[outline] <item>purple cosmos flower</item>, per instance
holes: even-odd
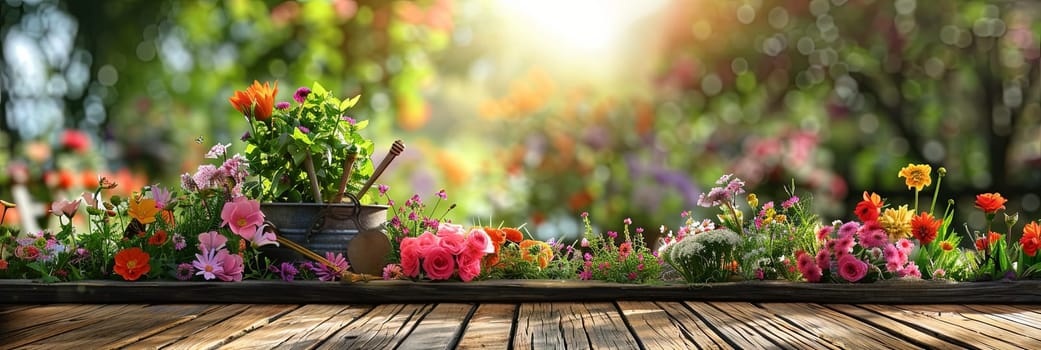
[[[202,254],[196,254],[196,259],[192,264],[194,268],[198,270],[197,275],[202,275],[205,280],[211,280],[217,277],[216,273],[223,273],[223,260],[217,258],[216,250],[209,250],[204,247],[202,250]]]
[[[340,276],[340,272],[345,271],[350,268],[349,264],[341,253],[338,253],[334,256],[332,252],[325,252],[326,259],[334,265],[335,269],[329,267],[324,264],[312,267],[313,270],[321,281],[332,281],[337,280]]]
[[[305,102],[307,97],[311,92],[310,88],[304,87],[299,87],[294,94],[294,100],[299,103],[303,103]]]
[[[176,278],[182,281],[186,281],[192,278],[192,277],[195,272],[195,270],[192,264],[186,263],[182,263],[178,265],[176,272]]]
[[[288,102],[282,101],[275,104],[275,108],[281,110],[288,110],[290,107],[290,103]]]
[[[160,209],[164,209],[170,202],[172,198],[171,192],[165,188],[159,187],[157,183],[156,185],[152,186],[152,190],[153,198],[156,202],[156,206]]]
[[[293,281],[295,277],[299,272],[293,264],[288,262],[284,262],[278,267],[272,265],[268,268],[273,272],[279,275],[280,278],[284,281]]]

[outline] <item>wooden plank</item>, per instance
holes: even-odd
[[[167,345],[164,349],[189,349],[212,348],[225,344],[238,338],[253,330],[268,324],[300,306],[296,305],[250,305],[244,310],[231,316],[227,317],[192,335]]]
[[[317,348],[321,349],[393,349],[404,339],[420,319],[432,310],[434,306],[427,304],[386,304],[375,307],[356,322],[351,323],[331,336]]]
[[[202,313],[197,317],[186,322],[139,340],[132,346],[136,348],[147,348],[154,349],[161,348],[202,331],[219,322],[232,317],[248,309],[250,305],[246,304],[234,304],[232,305],[218,305]]]
[[[617,304],[633,330],[637,339],[645,349],[728,349],[732,348],[700,319],[681,304],[673,302],[656,303],[652,302],[635,302],[619,301]]]
[[[78,317],[95,311],[103,307],[98,305],[42,305],[34,307],[14,309],[9,312],[0,318],[0,334],[6,334],[15,332],[27,328],[43,326],[54,322]]]
[[[912,311],[905,310],[889,305],[879,305],[867,304],[858,306],[879,313],[906,324],[921,328],[942,336],[949,336],[950,338],[963,340],[975,347],[1008,348],[1013,345],[979,332],[975,329],[963,326],[973,326],[974,321],[968,320],[956,321],[952,324],[946,320],[939,319],[936,314],[929,315]],[[1002,337],[1002,333],[994,336]]]
[[[786,303],[782,304],[765,304],[761,306],[767,310],[793,323],[810,335],[815,335],[821,339],[842,348],[862,349],[875,348],[902,349],[918,349],[922,347],[911,344],[869,324],[864,323],[848,316],[816,304],[799,304]]]
[[[138,310],[130,310],[109,318],[103,322],[93,322],[89,326],[80,328],[34,342],[21,347],[25,349],[86,348],[116,348],[128,345],[138,340],[172,327],[196,317],[200,313],[210,308],[210,305],[151,305]]]
[[[0,315],[5,315],[10,313],[27,309],[36,307],[40,307],[43,305],[0,305]]]
[[[953,344],[950,338],[936,332],[924,331],[893,319],[881,314],[852,305],[846,304],[832,304],[824,306],[829,309],[834,310],[862,322],[870,324],[891,334],[899,335],[915,343],[928,348],[937,349],[962,349],[969,346],[963,342],[955,340]]]
[[[465,328],[457,349],[508,349],[514,320],[518,308],[517,304],[480,304]]]
[[[974,310],[1010,320],[1016,322],[1036,328],[1041,328],[1041,309],[1035,306],[1030,306],[984,305],[965,305]]]
[[[514,337],[513,347],[519,349],[567,348],[572,349],[605,348],[638,348],[635,338],[624,324],[624,320],[612,303],[527,303],[521,305]]]
[[[9,349],[18,347],[65,333],[106,321],[124,314],[141,310],[144,306],[138,305],[113,305],[105,307],[95,307],[89,308],[90,312],[81,312],[86,309],[74,309],[79,311],[64,317],[59,313],[52,313],[42,314],[40,309],[32,310],[34,318],[25,319],[28,323],[34,319],[44,319],[49,321],[40,323],[11,332],[2,332],[4,343],[0,345],[0,349]],[[47,308],[47,312],[58,312],[64,308]],[[18,322],[22,321],[18,319],[6,317],[3,319]]]
[[[949,305],[897,305],[896,307],[907,311],[919,313],[986,334],[1012,344],[1029,349],[1041,349],[1041,335],[1037,334],[1036,328],[1027,326],[998,317],[987,315],[963,306]]]
[[[685,304],[696,314],[704,318],[709,325],[732,345],[736,348],[744,349],[749,348],[757,349],[776,348],[781,345],[776,343],[769,337],[760,333],[753,327],[733,317],[726,312],[716,308],[711,304],[703,302],[686,302]]]
[[[746,303],[731,303],[713,303],[712,305],[725,312],[742,322],[754,325],[759,332],[769,337],[773,337],[773,341],[784,347],[804,349],[839,349],[836,345],[826,342],[822,342],[773,314],[752,304]]]
[[[333,305],[317,304],[315,305],[305,305],[288,313],[284,316],[267,325],[249,333],[247,336],[241,337],[221,346],[222,349],[292,348],[306,348],[314,345],[324,340],[323,332],[315,332],[315,330],[331,319],[351,308],[349,305]],[[359,309],[354,314],[362,314],[368,307],[353,307]]]
[[[109,303],[115,300],[125,303],[297,303],[301,300],[315,300],[330,304],[425,303],[455,302],[460,303],[496,302],[501,303],[539,302],[613,302],[618,300],[667,301],[734,301],[760,303],[799,302],[822,303],[902,303],[1017,304],[1028,303],[1041,304],[1041,279],[1006,282],[979,282],[949,283],[938,281],[889,280],[866,284],[837,284],[770,281],[751,281],[689,285],[683,284],[648,285],[619,284],[594,281],[552,280],[496,280],[467,283],[441,283],[402,281],[376,281],[346,284],[315,281],[244,281],[240,283],[218,283],[159,281],[122,282],[118,281],[90,281],[44,284],[23,280],[0,280],[0,304]]]
[[[427,349],[454,349],[457,344],[463,328],[473,310],[476,306],[472,304],[439,304],[423,318],[398,347],[402,349],[422,348]]]

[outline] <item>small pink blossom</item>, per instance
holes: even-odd
[[[394,280],[401,279],[404,275],[401,265],[397,264],[389,264],[382,270],[382,278],[385,280]]]
[[[201,254],[196,254],[196,259],[191,265],[198,271],[195,275],[202,275],[205,280],[211,280],[217,278],[217,274],[223,272],[223,268],[222,266],[223,260],[217,258],[216,250],[212,250],[203,248]]]
[[[200,250],[206,250],[215,251],[220,249],[224,247],[228,239],[216,231],[211,231],[209,232],[203,233],[198,236]]]
[[[243,260],[242,256],[235,254],[230,254],[226,249],[222,249],[216,253],[215,259],[220,260],[222,268],[221,271],[215,272],[216,277],[224,281],[241,281],[243,272]]]

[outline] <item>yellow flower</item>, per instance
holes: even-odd
[[[909,189],[914,187],[917,191],[921,191],[925,187],[931,185],[931,166],[926,164],[909,164],[909,165],[901,169],[898,176],[905,178],[905,182]]]
[[[757,197],[754,193],[747,195],[747,200],[750,207],[754,209],[758,207],[759,201]]]
[[[149,224],[156,221],[156,214],[158,214],[159,210],[156,205],[156,201],[153,199],[145,199],[137,198],[129,201],[129,205],[128,214],[142,224]]]
[[[914,215],[912,211],[906,205],[902,205],[897,209],[890,208],[885,210],[879,218],[878,222],[888,234],[891,241],[896,241],[902,238],[911,237],[912,229],[911,221]]]

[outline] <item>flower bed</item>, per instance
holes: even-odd
[[[1014,281],[1033,278],[1041,268],[1036,255],[1041,242],[1041,225],[1032,220],[1018,227],[1018,215],[1004,214],[1004,231],[994,226],[1006,200],[999,193],[980,193],[974,206],[988,219],[984,233],[954,231],[952,201],[937,210],[938,188],[946,170],[939,168],[929,207],[919,206],[919,193],[934,184],[931,166],[910,164],[897,174],[914,193],[914,203],[891,203],[867,191],[852,213],[855,220],[826,222],[813,213],[811,200],[800,198],[794,189],[778,204],[745,193],[743,180],[724,174],[710,191],[701,195],[699,205],[720,210],[715,218],[698,220],[689,212],[681,213],[682,223],[675,231],[661,225],[661,242],[646,242],[643,229],[626,218],[618,231],[596,229],[587,214],[581,214],[585,227],[577,239],[541,241],[519,227],[454,224],[443,219],[453,205],[437,211],[449,196],[441,190],[431,209],[418,194],[398,205],[390,198],[388,186],[378,185],[368,194],[374,172],[368,159],[373,143],[357,134],[366,123],[340,116],[358,99],[340,101],[319,86],[297,89],[295,110],[288,102],[273,103],[277,88],[256,83],[246,92],[237,92],[230,102],[251,122],[246,156],[227,154],[227,144],[215,144],[205,156],[218,162],[201,165],[194,174],[183,174],[179,190],[157,185],[136,189],[126,198],[108,193],[118,185],[104,178],[92,192],[51,204],[51,212],[59,221],[58,229],[26,233],[5,225],[0,232],[0,275],[7,302],[51,302],[206,301],[205,295],[278,294],[251,300],[220,298],[210,301],[289,302],[299,295],[323,302],[572,300],[605,298],[849,302],[987,302],[979,293],[1000,302],[1037,302],[1037,283]],[[385,201],[392,213],[385,233],[392,246],[381,276],[357,274],[342,253],[316,254],[282,236],[268,225],[258,201],[300,198],[337,202],[356,189],[355,202]],[[279,262],[264,255],[263,246],[287,245],[312,260]],[[339,176],[314,170],[313,158],[325,154]],[[393,280],[350,284],[320,283],[338,280],[375,280]],[[81,211],[86,213],[86,228],[72,224]],[[974,241],[974,249],[960,248],[963,237]],[[334,154],[323,150],[346,147],[351,152]],[[1007,237],[1018,230],[1023,236],[1016,242]],[[433,290],[458,290],[458,297]],[[15,204],[3,201],[4,215]],[[1006,282],[952,283],[985,280]],[[256,280],[239,284],[215,283]]]

